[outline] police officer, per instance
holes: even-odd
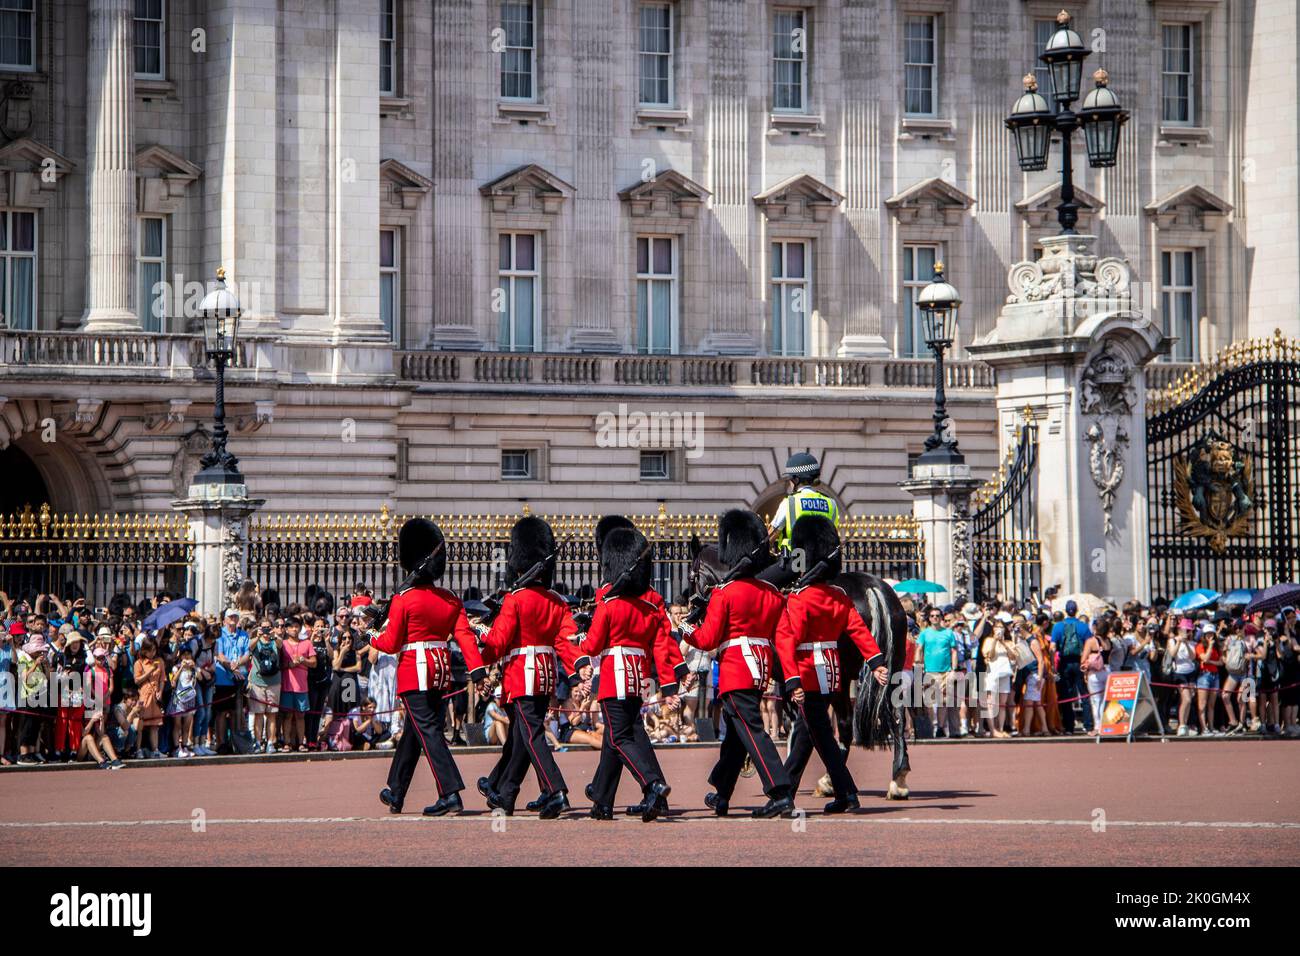
[[[777,534],[776,540],[782,559],[764,570],[758,577],[784,589],[792,585],[798,579],[800,572],[791,567],[791,532],[796,521],[805,515],[814,515],[829,520],[838,531],[840,512],[834,498],[815,489],[820,477],[820,465],[816,457],[806,452],[796,452],[788,458],[784,473],[786,480],[787,493],[772,519],[771,526]]]

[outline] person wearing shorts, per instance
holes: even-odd
[[[271,627],[264,626],[257,630],[249,651],[252,658],[248,681],[249,711],[253,716],[254,753],[275,752],[281,692],[281,672],[277,669],[273,675],[263,675],[258,659],[258,647],[268,647],[263,653],[269,656],[273,654],[278,667],[282,644]]]
[[[1178,711],[1178,736],[1195,736],[1199,733],[1189,725],[1198,671],[1193,621],[1184,617],[1179,622],[1176,635],[1170,638],[1166,653],[1172,662],[1169,674],[1172,683],[1178,685],[1179,700]]]
[[[1196,678],[1198,718],[1201,734],[1205,736],[1220,736],[1215,726],[1215,705],[1220,684],[1219,671],[1222,661],[1217,634],[1212,624],[1202,624],[1196,650],[1198,662],[1198,670]]]

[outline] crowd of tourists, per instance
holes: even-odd
[[[397,657],[372,647],[368,608],[375,600],[363,583],[341,599],[313,585],[300,601],[282,605],[277,594],[246,581],[219,618],[180,607],[169,615],[164,607],[179,596],[162,592],[138,603],[121,594],[104,607],[90,607],[72,584],[61,594],[0,595],[0,765],[86,760],[111,771],[130,759],[257,753],[392,749],[403,733],[403,714],[394,689]],[[1151,686],[1165,729],[1180,736],[1300,735],[1300,628],[1294,606],[1252,616],[1221,609],[1186,613],[1132,603],[1090,615],[1071,602],[1025,606],[997,601],[939,606],[905,600],[910,626],[905,671],[895,679],[909,738],[1028,737],[1097,732],[1106,677],[1112,671],[1141,671]],[[646,732],[656,744],[698,740],[725,733],[718,706],[716,656],[681,642],[689,674],[672,696],[659,695],[652,673],[643,690]],[[451,745],[505,744],[510,720],[500,703],[499,671],[493,670],[481,692],[473,685],[457,648],[453,647],[447,726]],[[600,748],[605,727],[589,681],[559,682],[547,716],[547,736],[556,749]],[[762,722],[773,740],[786,740],[791,722],[774,674],[761,705]],[[490,613],[473,587],[463,595],[471,623]],[[687,613],[684,594],[668,607],[675,626]],[[585,618],[583,595],[569,598],[580,626]]]

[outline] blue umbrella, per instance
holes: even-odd
[[[1250,602],[1258,592],[1259,589],[1239,588],[1231,591],[1221,597],[1220,602],[1223,606],[1246,605]]]
[[[1170,610],[1181,611],[1192,611],[1215,603],[1220,597],[1219,592],[1207,589],[1195,589],[1178,596],[1170,605]]]
[[[142,629],[146,631],[156,631],[188,615],[197,605],[196,599],[190,598],[182,598],[162,604],[147,616],[142,623]]]
[[[921,594],[946,592],[946,588],[936,583],[918,579],[908,579],[894,586],[895,592],[903,594]]]

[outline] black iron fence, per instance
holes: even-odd
[[[976,602],[997,598],[1018,602],[1039,591],[1041,582],[1041,544],[1038,533],[1036,491],[1037,432],[1035,422],[1030,418],[1021,428],[1004,462],[986,484],[974,494],[970,519],[972,560],[972,596]]]

